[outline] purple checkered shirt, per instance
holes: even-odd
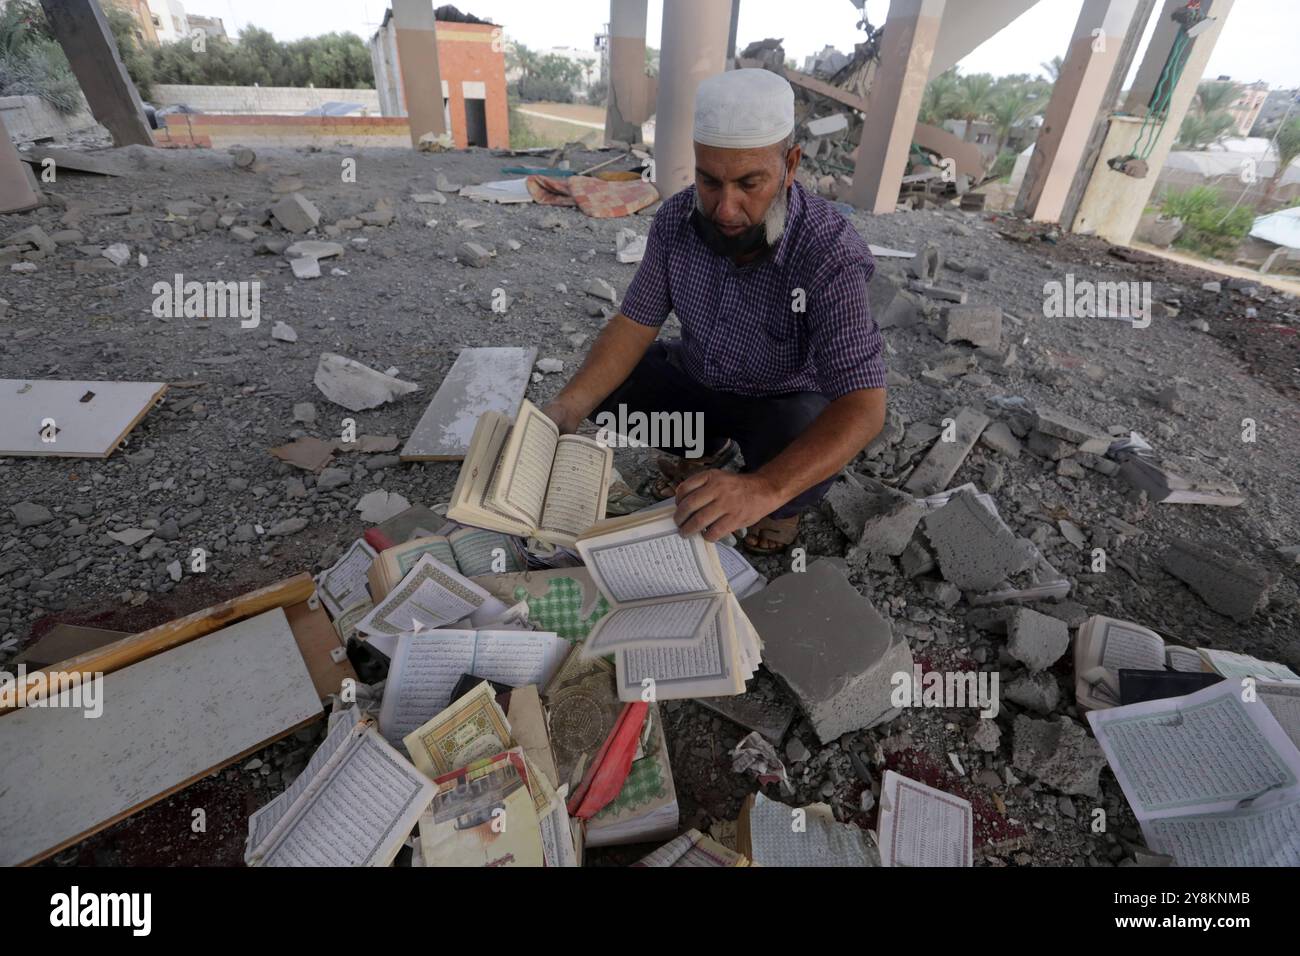
[[[797,181],[790,190],[786,225],[776,247],[758,261],[740,267],[704,246],[690,223],[696,192],[694,185],[668,198],[654,217],[644,257],[622,303],[621,313],[642,325],[660,326],[672,310],[682,325],[682,355],[687,373],[709,388],[755,396],[801,391],[819,392],[832,401],[854,390],[884,387],[883,341],[869,310],[867,285],[875,266],[867,244],[848,221],[824,199],[809,195]],[[796,290],[803,290],[805,310],[796,312]]]

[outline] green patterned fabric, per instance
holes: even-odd
[[[659,762],[654,755],[649,755],[633,763],[623,787],[616,798],[594,815],[593,819],[597,820],[630,812],[662,798],[664,793],[664,787]]]
[[[585,640],[594,624],[609,611],[609,605],[603,595],[598,598],[590,616],[585,618],[581,616],[583,604],[583,591],[580,583],[570,578],[560,578],[551,582],[546,594],[539,597],[530,595],[525,587],[519,585],[514,592],[515,601],[526,600],[529,608],[529,619],[543,630],[554,632],[574,644]]]

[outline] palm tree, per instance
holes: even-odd
[[[955,116],[965,121],[965,130],[963,139],[968,142],[974,141],[974,122],[990,113],[996,81],[990,74],[971,74],[961,78],[954,105]]]
[[[1278,155],[1278,165],[1265,190],[1264,201],[1270,200],[1276,188],[1280,184],[1285,173],[1295,159],[1300,156],[1300,117],[1296,117],[1280,128],[1276,135],[1275,149]]]
[[[996,129],[997,137],[995,155],[1000,155],[1014,127],[1034,113],[1041,105],[1029,88],[1021,86],[1001,89],[996,91],[993,97],[989,111],[989,115]]]
[[[1063,60],[1061,56],[1055,56],[1049,61],[1040,63],[1040,66],[1048,76],[1049,81],[1053,83],[1059,78]]]
[[[923,123],[931,125],[940,125],[942,121],[953,116],[952,109],[960,82],[955,69],[949,69],[930,80],[924,91],[919,119]]]
[[[1223,139],[1234,127],[1234,121],[1230,114],[1220,111],[1215,113],[1207,114],[1196,112],[1190,112],[1185,116],[1177,137],[1177,144],[1193,150],[1203,149]]]
[[[1208,116],[1221,111],[1226,111],[1239,97],[1241,92],[1238,84],[1230,81],[1207,81],[1199,84],[1197,88],[1196,99],[1199,112],[1203,115]]]

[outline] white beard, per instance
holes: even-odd
[[[788,190],[781,188],[773,199],[764,215],[763,221],[765,240],[769,246],[775,246],[783,232],[787,220],[788,202],[787,198]],[[707,215],[702,203],[700,195],[697,189],[696,194],[695,208],[702,215]]]

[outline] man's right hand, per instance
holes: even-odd
[[[556,424],[561,434],[574,434],[585,416],[573,412],[562,399],[558,398],[544,405],[541,411]]]

